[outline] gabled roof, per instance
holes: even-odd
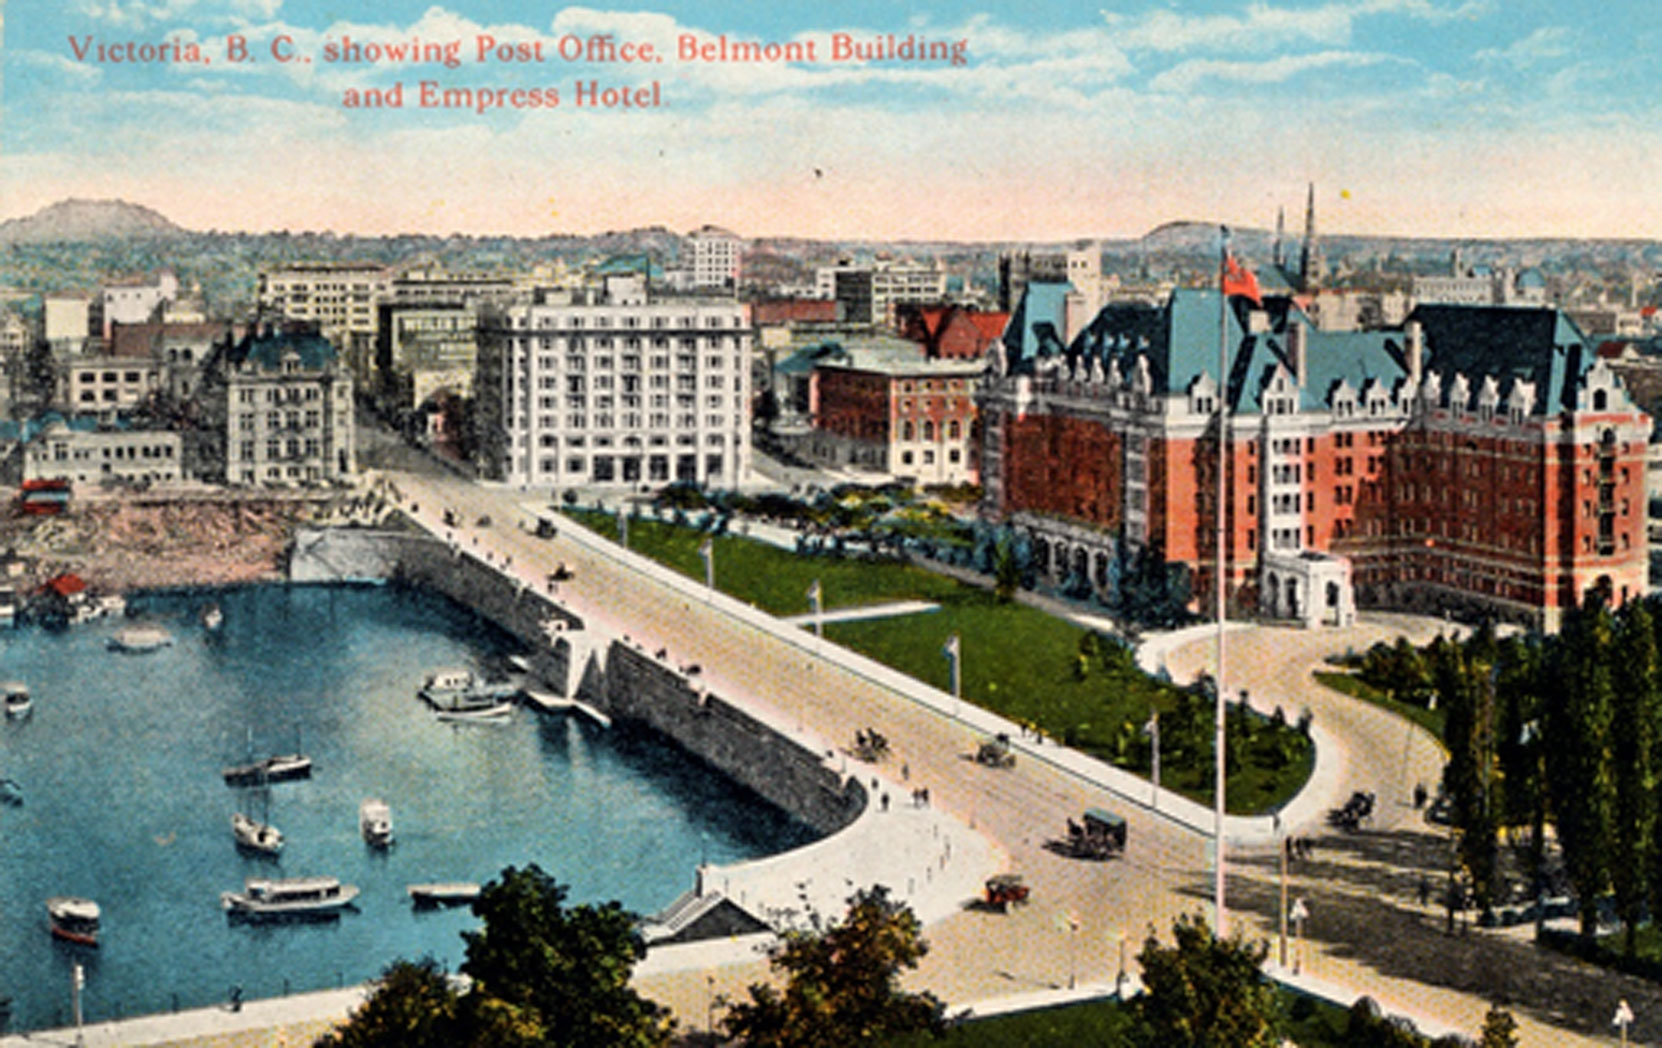
[[[1008,370],[1012,372],[1031,372],[1035,361],[1041,356],[1057,355],[1065,351],[1062,339],[1065,329],[1065,305],[1071,285],[1065,282],[1035,282],[1028,284],[1003,333]]]
[[[314,332],[299,332],[266,329],[247,335],[233,347],[229,355],[229,363],[234,367],[250,367],[258,370],[272,372],[280,371],[284,360],[291,352],[297,355],[300,368],[310,371],[322,370],[337,359],[335,347],[326,339]]]
[[[1540,393],[1536,410],[1547,414],[1576,406],[1576,385],[1595,360],[1583,334],[1567,316],[1550,307],[1525,307],[1421,305],[1408,318],[1422,325],[1427,353],[1425,370],[1438,372],[1446,383],[1461,373],[1474,382],[1492,374],[1505,389],[1509,379],[1531,382]]]

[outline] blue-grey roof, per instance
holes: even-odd
[[[1550,307],[1525,307],[1421,305],[1408,318],[1422,324],[1427,354],[1425,370],[1438,372],[1446,383],[1459,373],[1475,385],[1487,375],[1496,377],[1504,394],[1513,379],[1532,382],[1537,390],[1536,412],[1549,413],[1575,407],[1577,384],[1594,362],[1595,354],[1576,325],[1564,314]]]
[[[1006,358],[1011,370],[1031,370],[1033,361],[1042,356],[1054,355],[1065,351],[1063,339],[1066,328],[1065,318],[1066,299],[1072,285],[1065,282],[1036,282],[1028,284],[1008,323],[1004,336]],[[1022,361],[1023,367],[1015,366]]]
[[[337,359],[337,353],[332,343],[315,332],[300,332],[263,330],[257,333],[250,332],[231,350],[230,361],[233,366],[247,366],[263,371],[280,371],[283,358],[291,351],[298,354],[300,367],[309,371],[322,370]]]

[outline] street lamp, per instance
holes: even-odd
[[[1620,1043],[1625,1046],[1628,1042],[1628,1028],[1635,1018],[1634,1014],[1625,999],[1620,999],[1611,1024],[1618,1027],[1620,1032]]]
[[[821,581],[816,578],[807,592],[812,609],[814,629],[817,639],[823,640],[823,623],[822,590]]]
[[[1300,897],[1295,899],[1289,915],[1294,922],[1297,942],[1294,969],[1294,974],[1300,974],[1304,957],[1304,922],[1309,918],[1309,912],[1304,899]]]
[[[698,549],[704,564],[706,586],[708,591],[713,591],[714,584],[713,538],[706,538]]]
[[[84,1044],[82,1002],[81,998],[85,983],[85,976],[83,966],[77,961],[72,967],[72,1000],[73,1012],[76,1030],[76,1042],[78,1046]]]
[[[954,700],[953,715],[954,720],[959,719],[961,692],[961,678],[960,667],[961,643],[959,634],[952,634],[943,647],[943,654],[949,659],[951,675],[951,688]]]

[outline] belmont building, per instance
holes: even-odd
[[[1027,288],[1002,342],[995,346],[980,402],[987,511],[1026,534],[1037,570],[1050,581],[1087,579],[1100,594],[1113,584],[1115,553],[1140,548],[1189,569],[1198,608],[1210,608],[1219,534],[1223,535],[1230,608],[1313,624],[1349,621],[1357,605],[1482,613],[1550,628],[1591,590],[1618,602],[1646,592],[1645,463],[1651,424],[1569,318],[1549,307],[1421,306],[1399,328],[1364,332],[1322,332],[1293,297],[1221,300],[1216,290],[1178,290],[1163,305],[1110,304],[1071,340],[1063,337],[1068,284],[1036,282]],[[1219,529],[1218,398],[1228,400],[1222,525]]]

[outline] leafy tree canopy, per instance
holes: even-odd
[[[1238,935],[1219,940],[1200,915],[1184,915],[1173,925],[1174,945],[1164,947],[1151,932],[1139,954],[1146,991],[1139,1007],[1153,1043],[1166,1048],[1208,1048],[1225,1045],[1235,1048],[1274,1048],[1281,1043],[1282,1018],[1276,993],[1261,968],[1268,951],[1267,943],[1248,943]]]
[[[918,919],[905,904],[890,899],[887,889],[880,886],[855,893],[844,918],[819,932],[790,932],[771,957],[771,967],[786,980],[783,989],[756,983],[749,988],[749,1000],[734,1004],[723,1022],[727,1034],[754,1048],[825,1048],[880,1043],[883,1038],[919,1030],[939,1031],[943,1025],[944,1004],[932,995],[901,992],[898,981],[901,970],[914,968],[927,951]]]

